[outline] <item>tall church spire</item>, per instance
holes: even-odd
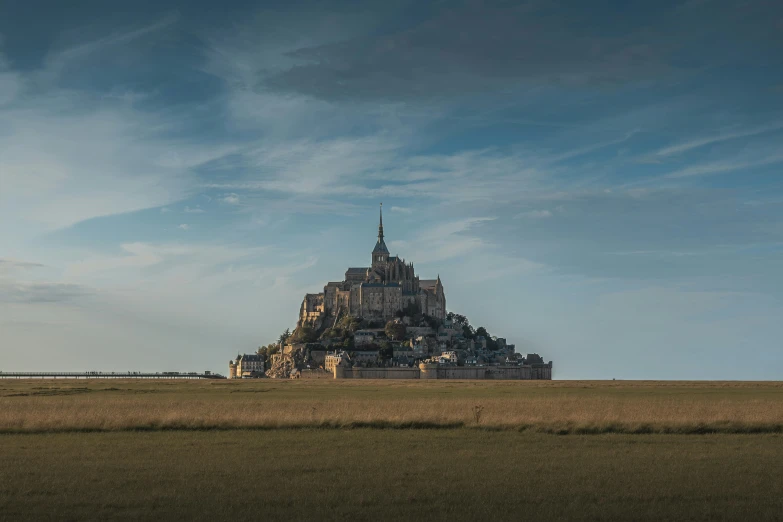
[[[384,240],[383,226],[382,217],[382,204],[381,202],[380,219],[378,233],[378,239],[376,243],[375,247],[373,251],[373,267],[378,263],[384,263],[388,260],[389,252]]]
[[[380,219],[378,237],[378,241],[382,243],[384,236],[383,230],[382,211],[382,201],[380,204]]]

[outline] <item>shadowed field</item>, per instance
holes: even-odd
[[[294,381],[282,380],[218,381],[0,380],[0,433],[22,433],[180,429],[377,428],[447,428],[464,427],[566,434],[615,433],[783,433],[783,383],[706,382],[542,381]]]
[[[783,510],[783,435],[575,435],[563,437],[542,434],[458,429],[436,430],[356,430],[180,431],[0,435],[0,520],[45,520],[563,520],[778,520]]]

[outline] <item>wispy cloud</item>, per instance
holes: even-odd
[[[709,252],[692,252],[674,251],[652,250],[639,250],[635,251],[625,251],[611,252],[610,255],[625,256],[644,256],[667,257],[687,257],[701,255],[707,255]]]
[[[58,74],[63,68],[71,63],[88,57],[98,51],[115,46],[126,45],[136,40],[169,27],[179,21],[180,17],[179,13],[173,12],[147,25],[118,31],[106,36],[50,52],[46,60],[46,74]]]
[[[178,225],[178,227],[180,230],[187,231],[190,229],[190,225],[188,224],[182,224]]]
[[[524,193],[545,176],[542,172],[529,166],[529,161],[524,154],[502,154],[492,149],[470,150],[452,154],[410,155],[407,149],[412,145],[402,138],[384,138],[381,134],[358,138],[341,138],[317,142],[303,141],[264,146],[249,153],[247,161],[248,174],[232,182],[205,183],[204,189],[281,193],[300,198],[332,198],[350,196],[365,198],[410,197],[442,201],[458,202],[497,199],[507,200]],[[482,177],[476,177],[475,172],[482,172]]]
[[[430,263],[446,260],[464,255],[471,251],[489,247],[479,235],[470,233],[473,228],[487,222],[495,221],[496,217],[475,217],[439,223],[427,228],[409,240],[395,240],[389,242],[389,247],[394,251],[406,252],[409,257],[420,263]]]
[[[594,152],[608,147],[626,142],[639,132],[639,129],[634,129],[623,136],[615,139],[597,143],[582,147],[552,156],[544,160],[547,163],[556,163]]]
[[[72,301],[79,298],[92,295],[93,291],[88,287],[81,285],[53,282],[8,281],[0,280],[0,302],[13,303],[52,303]]]
[[[549,210],[533,210],[525,212],[516,215],[515,217],[518,218],[545,219],[546,218],[552,217],[553,213]]]
[[[46,267],[45,265],[38,263],[33,262],[23,261],[12,259],[6,259],[0,258],[0,275],[14,271],[20,271]]]
[[[192,162],[184,166],[166,166],[157,160],[175,150],[183,156],[214,147],[185,143],[180,140],[169,140],[148,130],[177,127],[175,122],[161,119],[153,114],[134,111],[120,103],[106,102],[96,106],[86,102],[84,95],[56,89],[27,97],[24,106],[6,109],[1,115],[6,131],[0,135],[0,177],[3,187],[0,197],[0,224],[23,221],[29,226],[35,225],[44,230],[64,228],[87,219],[165,205],[187,197],[191,190],[190,171],[199,165]],[[218,155],[224,149],[220,144],[213,148]],[[207,155],[206,162],[215,155]]]
[[[226,263],[236,262],[254,258],[267,250],[262,247],[243,247],[209,244],[187,243],[155,243],[134,242],[121,244],[120,248],[122,252],[118,255],[91,255],[69,264],[64,273],[67,279],[78,280],[88,279],[97,275],[122,271],[134,275],[136,271],[164,265],[168,269],[175,270],[178,265],[198,265],[204,267],[213,267]]]
[[[771,124],[765,125],[732,132],[728,132],[697,139],[674,145],[658,150],[655,154],[658,156],[669,156],[681,153],[704,146],[717,143],[773,132],[783,129],[783,121]]]
[[[184,213],[196,214],[205,213],[204,209],[200,208],[199,206],[193,207],[186,206],[183,211],[184,211]]]
[[[756,160],[752,160],[740,161],[736,160],[732,161],[720,161],[694,165],[667,174],[663,177],[669,179],[685,178],[718,174],[761,167],[783,162],[783,155],[779,154],[775,154]]]

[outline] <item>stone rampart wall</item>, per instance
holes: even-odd
[[[433,364],[423,364],[416,368],[364,368],[356,367],[350,368],[338,366],[334,370],[334,379],[441,379],[474,380],[492,379],[497,380],[521,380],[542,379],[551,380],[551,369],[537,368],[535,372],[530,366],[491,366],[487,367],[469,366],[441,366]]]
[[[533,378],[530,366],[512,366],[506,367],[500,366],[498,367],[486,367],[486,379],[509,380],[529,380]]]
[[[552,369],[550,364],[545,366],[534,366],[532,369],[532,379],[551,380],[552,378]]]
[[[299,379],[334,379],[333,373],[326,370],[320,369],[304,369],[299,371]]]
[[[483,379],[487,378],[486,373],[487,368],[483,367],[465,366],[461,367],[455,366],[442,366],[434,369],[438,379],[453,379],[468,380]],[[428,373],[433,370],[428,368],[423,371]]]
[[[349,368],[338,366],[334,368],[334,379],[419,379],[420,372],[419,368],[363,368],[355,367]]]

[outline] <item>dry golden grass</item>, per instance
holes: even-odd
[[[247,382],[103,381],[59,381],[0,381],[0,433],[197,429],[355,428],[359,427],[396,428],[435,428],[464,427],[558,433],[783,433],[783,383],[566,382],[344,381],[281,381],[267,380]]]

